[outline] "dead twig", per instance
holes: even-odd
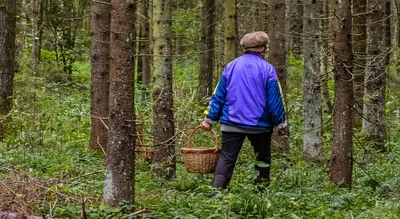
[[[123,217],[121,218],[127,218],[131,216],[137,215],[138,214],[143,213],[147,211],[147,209],[144,209],[140,210],[130,214]]]
[[[0,183],[9,191],[16,197],[17,197],[17,194],[10,188],[2,181],[0,179]]]

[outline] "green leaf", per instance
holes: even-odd
[[[256,161],[255,164],[257,166],[263,168],[269,167],[270,165],[265,163],[265,162],[260,161]]]

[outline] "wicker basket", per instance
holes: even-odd
[[[202,127],[196,127],[193,131],[189,138],[188,143],[186,148],[181,148],[181,152],[183,159],[184,165],[186,172],[191,173],[214,173],[220,155],[220,151],[218,145],[218,136],[212,128],[211,130],[215,137],[215,147],[211,148],[193,148],[189,145],[191,145],[192,138],[194,134],[197,130]]]

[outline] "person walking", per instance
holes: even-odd
[[[222,143],[221,154],[217,164],[212,183],[212,187],[217,188],[226,188],[231,180],[236,162],[246,136],[249,139],[256,155],[256,160],[269,165],[256,166],[256,170],[260,173],[255,180],[256,184],[268,186],[270,181],[271,149],[271,137],[274,126],[279,130],[284,129],[287,125],[285,117],[285,110],[283,98],[276,71],[274,67],[264,59],[269,40],[267,33],[260,31],[256,31],[244,35],[240,41],[240,45],[244,54],[227,64],[211,99],[208,108],[205,113],[207,115],[201,125],[204,130],[211,130],[212,126],[220,122],[222,134]]]

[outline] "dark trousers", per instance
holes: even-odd
[[[272,130],[264,133],[254,134],[241,133],[229,132],[222,132],[222,143],[221,154],[217,164],[212,186],[218,188],[225,188],[228,184],[232,177],[235,165],[236,162],[244,141],[246,137],[249,139],[256,155],[256,160],[261,161],[267,164],[271,165],[271,140]],[[260,167],[256,165],[256,170],[259,171],[259,177],[255,180],[260,182],[264,181],[268,183],[270,178],[270,167]]]

